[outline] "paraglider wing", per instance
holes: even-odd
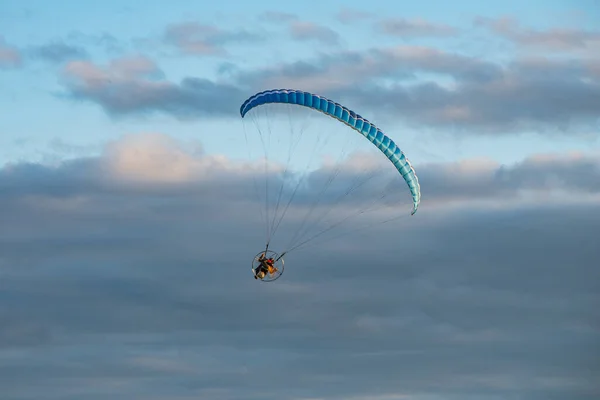
[[[366,119],[345,107],[329,99],[308,92],[290,89],[277,89],[260,92],[247,99],[241,106],[240,111],[242,118],[253,108],[267,103],[281,103],[294,104],[314,109],[336,119],[352,128],[364,136],[384,154],[392,163],[405,180],[412,194],[413,206],[411,215],[415,214],[418,208],[421,196],[419,183],[414,168],[394,141],[387,136],[378,128]]]

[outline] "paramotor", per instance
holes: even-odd
[[[240,108],[241,119],[251,121],[260,140],[254,141],[249,139],[249,129],[244,124],[244,131],[248,150],[258,150],[264,162],[265,185],[262,191],[255,179],[255,190],[257,197],[264,195],[264,210],[261,214],[265,220],[266,248],[280,263],[281,272],[270,281],[277,279],[283,271],[283,256],[344,224],[365,217],[364,226],[354,225],[354,229],[362,229],[416,213],[421,200],[420,185],[414,168],[396,143],[371,122],[348,108],[325,97],[304,91],[291,89],[275,89],[256,93],[243,102]],[[287,236],[289,243],[280,254],[271,251],[269,247],[284,218],[292,212],[291,227],[279,240]],[[307,134],[306,123],[316,120],[316,132],[312,137],[314,143],[304,144],[303,140],[311,136]],[[378,155],[369,155],[364,147],[365,138],[378,149]],[[399,198],[404,198],[411,207],[410,212],[397,214],[402,202]],[[348,150],[348,143],[358,137],[357,151],[353,153]],[[405,182],[404,191],[400,190],[399,178]],[[333,162],[332,154],[338,153],[337,163]],[[256,277],[256,265],[254,260],[252,269]],[[319,149],[325,153],[319,158],[317,154]],[[349,133],[348,127],[360,134]],[[394,194],[399,196],[390,201]],[[315,157],[318,164],[313,164]],[[288,122],[289,128],[284,127]]]

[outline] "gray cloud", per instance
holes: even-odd
[[[95,47],[109,54],[122,54],[126,52],[126,44],[119,41],[117,38],[110,34],[105,32],[97,34],[89,34],[76,31],[69,33],[66,37],[69,42],[77,43],[85,48]]]
[[[246,193],[248,177],[225,169],[213,169],[214,178],[172,183],[122,184],[108,172],[116,157],[109,152],[102,158],[79,159],[54,168],[38,165],[5,166],[0,175],[1,258],[0,349],[0,390],[6,399],[62,398],[168,399],[205,397],[228,399],[375,398],[394,395],[419,400],[436,396],[451,399],[465,398],[592,399],[600,394],[597,384],[599,342],[597,244],[595,238],[600,226],[598,202],[574,206],[541,201],[534,209],[511,202],[503,208],[426,210],[403,223],[383,225],[365,236],[356,235],[289,256],[285,275],[274,284],[258,284],[249,275],[248,260],[262,244],[255,231],[258,217]],[[533,159],[513,167],[514,191],[544,179],[549,158]],[[435,177],[453,173],[452,167],[421,167],[429,197],[449,193]],[[469,174],[453,174],[456,185],[465,187],[479,178],[476,169]],[[494,191],[498,203],[507,203],[505,186]],[[571,160],[583,170],[587,159]],[[588,184],[599,181],[590,174]]]
[[[297,15],[291,13],[274,11],[268,11],[260,15],[260,19],[264,21],[273,22],[288,22],[299,19]]]
[[[69,92],[71,98],[90,101],[98,104],[104,108],[106,112],[114,116],[149,113],[158,111],[173,115],[180,119],[196,118],[202,115],[213,114],[232,114],[237,111],[237,107],[232,106],[232,99],[242,99],[240,89],[230,84],[213,82],[207,79],[189,77],[184,79],[178,84],[170,82],[162,78],[162,73],[154,63],[146,58],[138,57],[134,58],[116,60],[106,67],[98,66],[88,62],[74,62],[67,64],[64,70],[63,81]]]
[[[34,48],[32,51],[33,56],[50,62],[59,63],[74,59],[82,59],[87,58],[88,55],[85,49],[81,48],[81,47],[69,45],[63,42],[57,41],[42,45]]]
[[[344,7],[337,13],[337,19],[341,22],[345,24],[350,24],[354,23],[367,21],[372,19],[376,16],[373,13],[356,9]]]
[[[600,104],[600,84],[594,66],[585,61],[564,61],[544,59],[519,60],[503,65],[423,47],[405,46],[388,49],[373,49],[367,52],[347,52],[324,55],[313,61],[298,62],[250,73],[239,80],[260,82],[260,87],[297,87],[323,94],[361,110],[363,116],[368,111],[421,126],[443,128],[464,129],[479,133],[499,133],[519,131],[525,129],[547,132],[559,131],[572,133],[582,130],[592,130],[596,135]],[[436,81],[414,81],[417,75],[424,72],[451,79],[452,83],[443,84]]]
[[[525,130],[548,134],[596,134],[600,107],[600,65],[594,58],[578,57],[567,59],[538,56],[518,58],[501,63],[422,46],[397,46],[385,48],[373,48],[362,51],[330,51],[312,58],[260,67],[229,66],[218,81],[189,76],[178,83],[141,76],[130,76],[110,85],[90,85],[89,77],[67,67],[65,84],[69,93],[77,98],[96,102],[114,115],[144,112],[163,112],[182,119],[208,115],[235,115],[240,103],[252,93],[270,88],[292,87],[312,91],[349,105],[377,121],[401,121],[417,128],[432,128],[480,134],[507,134]],[[191,45],[196,42],[194,35],[215,35],[208,49],[220,41],[226,42],[235,38],[216,28],[189,24],[172,27],[171,36]],[[337,34],[327,28],[306,23],[286,15],[283,20],[296,38],[336,42]],[[106,75],[111,75],[111,65],[105,68],[89,63],[88,69],[103,70]],[[277,14],[269,16],[281,22],[283,18]],[[198,39],[201,48],[206,44],[205,39]]]
[[[475,20],[475,24],[487,27],[495,33],[521,46],[543,48],[553,50],[572,50],[594,46],[597,50],[600,43],[600,31],[593,31],[578,29],[557,28],[545,30],[539,30],[529,29],[520,25],[518,21],[514,18],[495,18],[497,19],[479,17]]]
[[[385,19],[377,23],[376,27],[384,33],[391,35],[403,37],[416,37],[439,36],[452,36],[457,33],[457,29],[444,24],[437,24],[418,19],[412,20],[401,18],[391,18],[389,19]]]
[[[586,155],[582,154],[576,154],[569,156],[533,156],[515,165],[501,165],[488,161],[467,161],[448,164],[427,165],[420,168],[419,176],[425,191],[424,195],[434,202],[446,203],[450,201],[491,200],[506,202],[519,201],[525,196],[534,195],[535,201],[550,201],[552,194],[562,194],[563,200],[575,196],[582,198],[589,195],[596,196],[600,194],[600,162],[597,154]]]
[[[480,81],[489,82],[502,76],[502,67],[496,64],[461,55],[448,53],[431,48],[416,46],[398,46],[389,48],[375,48],[363,52],[355,51],[345,51],[337,53],[320,55],[317,59],[300,61],[255,71],[248,71],[239,77],[239,81],[248,80],[262,86],[267,85],[281,86],[292,85],[299,80],[307,90],[344,91],[354,87],[360,94],[360,88],[374,86],[378,79],[395,78],[400,86],[402,81],[411,81],[419,71],[446,75],[460,82]],[[353,83],[362,78],[361,86]]]
[[[336,55],[324,55],[316,62],[303,61],[260,70],[234,70],[232,81],[218,83],[205,79],[189,77],[177,84],[164,80],[149,79],[145,70],[122,77],[118,67],[122,62],[120,58],[105,67],[89,63],[70,63],[65,69],[65,83],[72,96],[96,102],[114,114],[122,114],[152,111],[162,111],[178,117],[195,115],[188,110],[193,109],[198,116],[207,113],[220,114],[237,113],[238,106],[250,93],[269,87],[293,86],[345,98],[360,94],[360,87],[348,83],[362,78],[367,88],[369,78],[387,77],[398,78],[409,77],[420,69],[451,74],[458,79],[473,80],[487,80],[500,73],[499,68],[493,64],[424,48],[397,48],[393,49],[374,49],[365,54],[358,52],[343,52]],[[153,66],[153,70],[157,71],[159,67]],[[349,89],[356,88],[356,94]],[[153,63],[147,59],[146,64]]]
[[[262,39],[262,36],[245,30],[233,31],[228,31],[213,25],[206,25],[193,22],[187,23],[175,24],[168,27],[164,35],[166,42],[177,47],[184,53],[202,55],[228,55],[225,45],[233,43],[241,43],[249,41],[254,42]]]
[[[365,105],[372,104],[360,100],[372,97],[379,100],[378,105],[397,115],[409,115],[408,119],[421,125],[443,127],[452,124],[453,128],[473,129],[483,133],[495,133],[534,130],[545,132],[577,133],[583,130],[590,130],[597,134],[598,110],[600,106],[600,86],[596,77],[592,76],[586,68],[559,62],[550,64],[548,69],[542,63],[532,64],[516,62],[503,69],[497,78],[486,82],[468,81],[459,82],[455,88],[448,88],[436,83],[423,83],[407,88],[398,85],[388,89],[366,86],[364,90],[341,94]]]
[[[292,21],[290,25],[290,33],[292,37],[297,40],[314,40],[326,44],[337,44],[339,41],[339,34],[332,29],[328,27],[309,22],[301,21]]]
[[[260,14],[260,19],[263,21],[279,24],[283,24],[287,27],[290,37],[295,40],[302,41],[313,41],[328,45],[338,44],[340,40],[340,35],[334,30],[327,26],[309,21],[301,20],[297,15],[289,13],[273,11]]]

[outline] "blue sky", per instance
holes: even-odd
[[[276,67],[278,63],[313,62],[316,56],[325,54],[334,57],[340,51],[366,51],[370,48],[402,45],[427,46],[453,54],[505,64],[528,54],[493,35],[475,24],[477,18],[515,17],[524,29],[552,30],[557,28],[583,30],[593,29],[599,12],[592,2],[553,1],[521,3],[516,1],[491,4],[472,2],[439,3],[426,5],[413,2],[372,1],[368,6],[359,2],[303,2],[282,6],[280,2],[225,2],[200,4],[196,2],[176,1],[168,5],[136,1],[118,2],[98,2],[88,6],[74,2],[62,2],[60,7],[43,2],[4,3],[1,10],[4,42],[21,52],[23,63],[19,68],[3,70],[0,79],[3,90],[0,99],[4,117],[1,122],[3,162],[25,159],[40,160],[41,154],[52,153],[51,144],[57,140],[90,149],[127,133],[157,131],[187,139],[203,138],[208,151],[221,152],[226,151],[204,131],[215,129],[228,131],[234,139],[239,127],[234,117],[223,120],[206,116],[190,121],[181,121],[154,112],[144,118],[115,118],[107,115],[97,104],[73,101],[61,80],[65,62],[76,60],[77,54],[57,64],[34,56],[36,47],[59,43],[81,50],[90,62],[101,65],[120,57],[145,56],[154,62],[167,81],[176,82],[186,77],[225,79],[216,72],[224,65],[259,69]],[[580,150],[599,147],[594,130],[598,130],[598,124],[580,127],[576,141],[570,135],[553,135],[551,141],[539,130],[523,128],[504,135],[482,137],[475,132],[466,140],[454,132],[453,124],[433,128],[424,124],[403,127],[401,118],[390,118],[381,122],[387,132],[401,143],[415,163],[433,161],[437,156],[447,161],[472,157],[490,157],[500,162],[515,162],[534,152],[557,152],[565,149]],[[166,27],[191,21],[208,25],[218,21],[219,29],[266,34],[269,40],[232,40],[226,44],[228,55],[183,54],[165,44],[163,38]],[[263,17],[265,13],[292,13],[300,20],[334,30],[340,37],[337,45],[292,39],[281,33],[289,22],[269,23]],[[457,35],[399,37],[375,32],[373,27],[383,23],[383,16],[446,25],[462,31]],[[346,24],[337,19],[341,15],[360,16]],[[436,151],[423,152],[432,139],[436,144]],[[422,79],[445,80],[442,76],[422,75]],[[355,109],[367,117],[372,113],[357,105]],[[370,120],[379,121],[376,114]]]
[[[600,227],[600,11],[597,1],[410,2],[406,1],[95,1],[0,1],[0,390],[2,400],[79,399],[407,400],[600,399],[598,380],[600,251],[597,238]],[[240,103],[256,92],[280,86],[311,91],[345,104],[384,130],[408,156],[420,179],[422,198],[418,213],[410,217],[408,189],[386,160],[363,154],[364,149],[381,156],[365,139],[331,118],[302,109],[317,122],[311,125],[314,141],[307,132],[289,164],[305,174],[298,179],[272,160],[286,161],[286,140],[296,140],[291,130],[276,129],[268,171],[258,158],[262,144],[250,118],[239,118]],[[253,279],[249,265],[268,237],[272,219],[284,221],[272,235],[271,250],[285,253],[285,275],[269,285]],[[298,243],[330,225],[336,228],[298,250],[286,243]],[[346,154],[346,139],[358,153]],[[245,142],[244,126],[251,131],[249,144]],[[336,154],[350,157],[335,165]]]

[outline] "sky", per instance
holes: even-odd
[[[510,400],[596,399],[600,397],[600,247],[600,8],[595,1],[412,2],[402,1],[168,1],[44,2],[0,2],[0,392],[5,400],[45,399],[444,400]],[[263,115],[260,122],[277,127],[268,133],[270,149],[260,155],[267,130],[257,130],[251,118],[240,118],[239,106],[254,93],[281,87],[313,92],[345,105],[381,128],[404,151],[419,177],[422,198],[417,214],[409,216],[409,189],[376,149],[349,128],[317,113]],[[309,238],[329,225],[335,228],[285,256],[285,273],[272,284],[254,280],[249,265],[271,234],[275,251],[282,252],[304,231]],[[285,150],[303,126],[302,114],[312,121],[291,159]],[[330,221],[352,215],[339,226]]]

